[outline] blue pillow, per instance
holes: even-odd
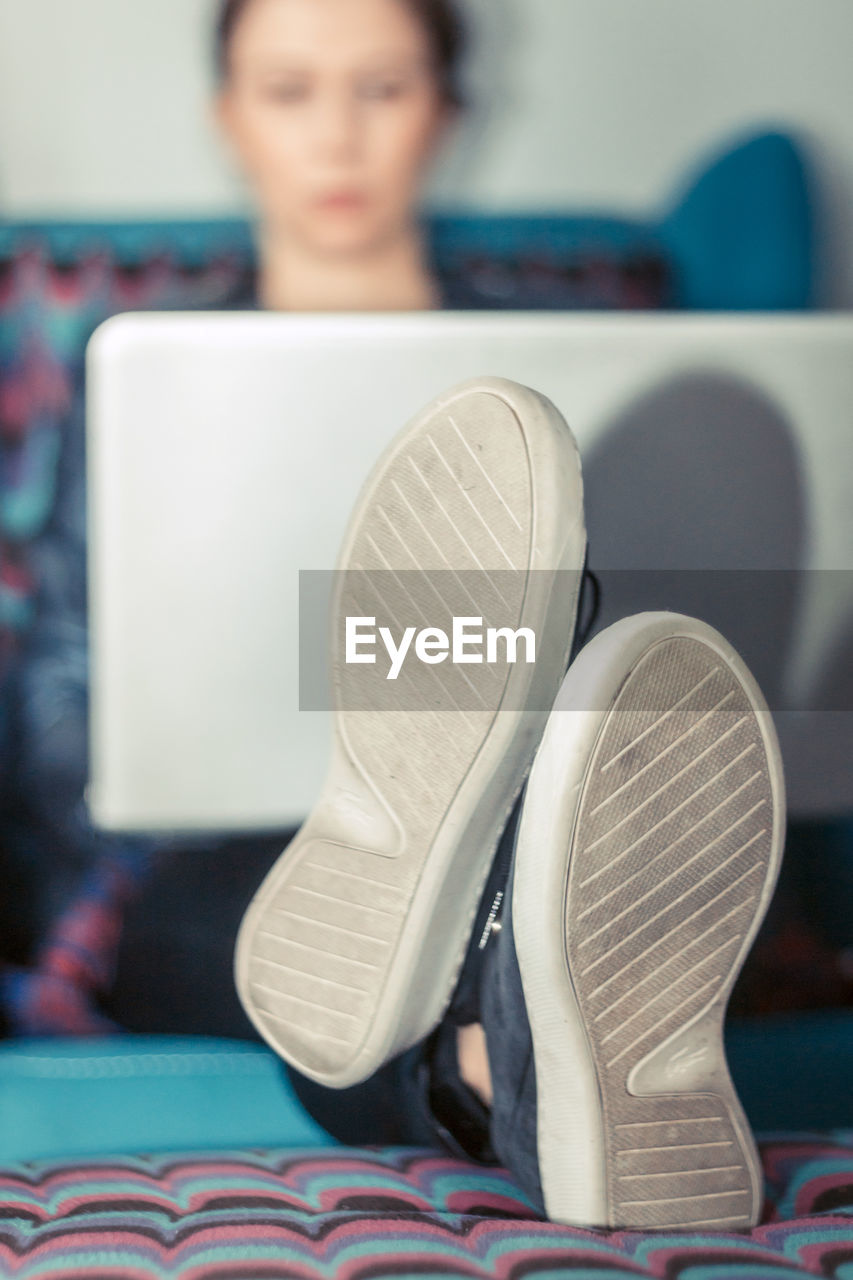
[[[814,252],[814,227],[809,175],[801,153],[792,139],[777,132],[751,137],[727,152],[694,180],[662,222],[659,232],[674,270],[677,306],[692,310],[771,311],[807,309],[813,302]]]

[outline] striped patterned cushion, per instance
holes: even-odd
[[[520,1277],[639,1277],[764,1280],[810,1274],[845,1280],[853,1274],[853,1132],[826,1138],[791,1137],[764,1144],[769,1197],[765,1223],[749,1235],[607,1234],[556,1226],[539,1220],[507,1174],[448,1159],[436,1153],[405,1151],[265,1152],[257,1151],[20,1164],[0,1171],[0,1274],[18,1280],[173,1280],[276,1280],[280,1277],[334,1277],[339,1280],[413,1276]]]

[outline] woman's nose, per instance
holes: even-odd
[[[315,116],[315,140],[327,157],[335,159],[348,159],[358,154],[361,136],[359,105],[352,95],[341,93],[329,93],[318,100]]]

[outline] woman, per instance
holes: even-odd
[[[218,29],[219,119],[257,197],[260,212],[257,277],[249,294],[230,303],[286,310],[417,310],[479,302],[453,295],[434,274],[415,211],[431,161],[461,102],[457,79],[462,34],[449,0],[225,0]],[[83,437],[79,408],[70,427],[53,535],[42,548],[42,607],[21,680],[22,767],[26,796],[41,824],[42,855],[50,857],[42,919],[44,932],[34,971],[6,975],[6,1012],[15,1030],[45,1033],[104,1029],[98,1002],[111,983],[123,906],[146,880],[152,928],[125,942],[124,967],[148,978],[149,1012],[132,1014],[119,979],[109,1007],[115,1022],[138,1030],[227,1033],[246,1027],[228,1025],[233,943],[241,913],[265,866],[250,866],[248,883],[224,895],[232,919],[215,921],[207,908],[215,879],[250,864],[253,841],[239,849],[203,850],[200,878],[187,877],[187,851],[163,863],[160,879],[151,879],[154,845],[108,838],[92,830],[84,811],[87,694]],[[514,823],[506,830],[465,964],[447,1016],[427,1043],[384,1065],[363,1087],[334,1093],[294,1077],[297,1090],[315,1116],[342,1139],[357,1142],[441,1143],[484,1160],[495,1159],[491,1134],[507,1129],[507,1160],[536,1204],[542,1189],[536,1153],[538,1080],[510,929],[481,957],[477,941],[491,938],[514,843]],[[162,973],[151,962],[151,939],[160,936],[169,907],[177,923]],[[282,842],[253,842],[262,863],[274,861]],[[479,1020],[481,1013],[499,1050],[491,1063]],[[702,1116],[676,1123],[716,1123],[704,1102]],[[547,1126],[559,1157],[563,1134]],[[547,776],[543,812],[550,806],[551,778]],[[708,1199],[704,1183],[700,1192],[680,1199]],[[701,1166],[700,1175],[727,1172]]]

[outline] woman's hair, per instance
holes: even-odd
[[[423,25],[431,44],[433,63],[443,97],[448,104],[459,107],[465,104],[461,85],[461,62],[466,43],[466,29],[454,0],[403,0]],[[216,28],[216,68],[220,81],[224,82],[228,77],[230,48],[236,25],[253,0],[222,0]]]

